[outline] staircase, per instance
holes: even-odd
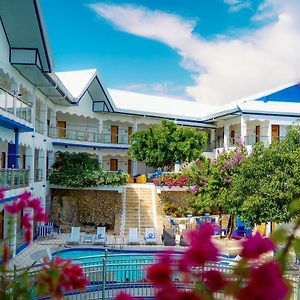
[[[121,223],[120,234],[124,236],[128,235],[129,228],[133,227],[138,228],[140,233],[141,237],[144,236],[145,228],[150,227],[154,228],[158,230],[157,220],[156,199],[156,195],[155,186],[151,185],[144,184],[132,184],[132,185],[124,187],[123,198],[122,220]]]

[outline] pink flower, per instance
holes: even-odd
[[[31,243],[32,239],[32,232],[31,227],[30,229],[26,229],[25,232],[25,242],[29,244]]]
[[[243,288],[240,291],[237,298],[240,300],[281,300],[285,299],[289,292],[289,288],[283,280],[282,275],[280,271],[280,267],[278,263],[273,261],[262,265],[256,268],[253,268],[250,272],[248,284]]]
[[[182,256],[181,263],[182,266],[203,266],[207,262],[217,261],[218,251],[217,247],[213,243],[211,237],[213,235],[214,231],[213,227],[208,223],[201,226],[198,230],[189,232],[191,242],[189,247]]]
[[[241,252],[241,256],[247,259],[256,259],[262,254],[266,253],[275,249],[275,245],[271,240],[267,238],[263,238],[259,233],[256,233],[255,235],[251,237],[247,240],[242,243],[243,248]]]
[[[132,300],[133,298],[128,294],[123,291],[121,291],[117,296],[115,299],[116,300]]]
[[[159,262],[153,264],[147,268],[147,279],[154,284],[159,286],[171,284],[172,280],[171,278],[172,272],[171,268],[169,264],[163,261],[159,261]]]
[[[22,226],[26,228],[29,228],[30,229],[32,225],[31,224],[32,219],[29,214],[28,215],[27,213],[23,215],[22,218]]]
[[[41,202],[40,199],[35,198],[28,201],[28,207],[32,208],[36,210],[37,209],[41,206]]]
[[[18,205],[17,202],[14,202],[10,205],[6,205],[4,206],[4,210],[10,214],[14,215],[18,214],[20,210]]]
[[[216,270],[210,270],[203,273],[204,282],[211,291],[215,292],[221,289],[226,285],[226,281],[222,275],[222,273]]]

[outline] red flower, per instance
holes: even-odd
[[[218,291],[223,288],[226,284],[226,280],[223,278],[222,273],[216,270],[210,270],[203,273],[204,282],[210,290],[214,292]]]
[[[37,275],[36,279],[38,286],[39,292],[41,296],[50,295],[50,298],[56,298],[60,299],[63,297],[64,291],[68,291],[77,290],[83,291],[89,283],[85,277],[82,268],[78,265],[74,265],[71,260],[64,260],[60,258],[56,258],[52,261],[48,262],[43,266],[43,270]]]
[[[162,262],[158,262],[153,264],[147,268],[147,279],[154,284],[159,286],[171,284],[172,281],[171,278],[172,271],[169,265]]]
[[[275,244],[270,239],[266,238],[264,238],[257,232],[254,236],[243,242],[242,245],[243,248],[241,252],[241,256],[247,259],[256,259],[262,254],[266,253],[275,249]]]
[[[29,244],[31,243],[32,239],[32,232],[31,227],[30,229],[26,229],[25,232],[25,242]]]
[[[186,291],[177,289],[173,286],[168,286],[158,291],[156,298],[159,300],[202,300],[202,297],[201,297],[193,292],[194,291]]]
[[[238,295],[238,300],[281,300],[285,299],[289,291],[289,287],[284,282],[280,271],[280,267],[278,263],[273,261],[262,265],[256,268],[253,268],[250,272],[249,281],[246,287],[241,289]]]
[[[206,262],[217,261],[217,257],[219,252],[215,245],[213,243],[211,237],[214,232],[213,227],[209,223],[205,223],[196,231],[192,231],[189,233],[191,242],[190,246],[182,256],[181,266],[203,266]]]
[[[10,205],[6,205],[4,206],[4,210],[10,214],[14,215],[18,214],[20,210],[18,204],[15,202]]]
[[[133,298],[128,294],[123,291],[121,291],[117,296],[115,299],[116,300],[132,300]]]

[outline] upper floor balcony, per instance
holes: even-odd
[[[7,190],[21,188],[28,187],[29,185],[29,169],[0,169],[0,188],[3,188]]]
[[[63,139],[77,141],[97,143],[114,144],[131,144],[131,134],[126,134],[99,132],[99,133],[92,129],[87,128],[79,129],[71,129],[55,127],[49,127],[48,129],[49,137],[57,139]]]
[[[17,117],[28,122],[31,122],[32,110],[32,109],[31,105],[23,100],[19,97],[1,87],[0,88],[0,109],[5,111],[12,115]]]

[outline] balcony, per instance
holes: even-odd
[[[37,119],[35,121],[35,131],[38,133],[43,134],[44,132],[44,123],[41,121]]]
[[[26,103],[25,101],[13,94],[1,87],[0,88],[0,109],[5,111],[12,115],[13,115],[28,122],[31,122],[31,113],[32,109],[30,104]]]
[[[120,134],[102,133],[104,132],[99,133],[90,131],[88,129],[84,130],[78,130],[61,128],[53,127],[49,127],[48,133],[51,138],[64,139],[77,141],[90,142],[98,143],[117,144],[129,144],[131,143],[130,139],[130,135],[126,134]]]
[[[29,170],[27,169],[0,169],[0,188],[11,189],[21,188],[30,186],[29,185]]]
[[[41,182],[43,178],[42,177],[43,174],[42,169],[35,169],[34,172],[34,182]]]

